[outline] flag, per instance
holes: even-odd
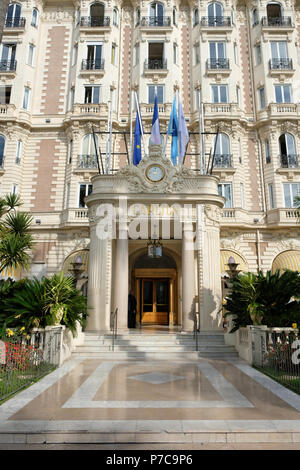
[[[141,137],[143,130],[141,126],[142,122],[140,117],[138,101],[137,104],[137,110],[135,126],[134,137],[134,144],[133,159],[133,163],[134,165],[138,165],[141,160]]]
[[[157,94],[155,93],[154,107],[152,123],[152,129],[150,138],[151,144],[158,145],[162,144],[161,143],[160,129],[159,122],[158,108],[157,99]]]
[[[174,165],[174,167],[177,163],[178,149],[178,123],[176,107],[176,103],[175,96],[174,96],[171,114],[168,127],[167,134],[172,136],[171,153],[171,159]]]
[[[183,111],[182,104],[179,98],[178,99],[178,123],[179,145],[179,161],[182,165],[185,154],[187,145],[189,140],[189,136]]]

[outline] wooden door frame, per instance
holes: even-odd
[[[137,301],[137,322],[140,322],[140,317],[141,313],[140,308],[141,301],[140,296],[140,282],[142,278],[157,279],[161,278],[169,279],[169,326],[176,325],[178,316],[177,313],[177,303],[176,299],[178,298],[177,291],[178,293],[177,280],[177,270],[174,268],[136,268],[132,273],[133,280],[133,284],[135,288],[135,294]]]

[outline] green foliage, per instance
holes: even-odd
[[[57,314],[59,310],[62,314],[61,323],[67,326],[72,332],[74,337],[76,333],[76,320],[84,328],[86,324],[87,314],[87,309],[86,298],[74,287],[74,281],[72,277],[65,277],[63,273],[53,275],[51,278],[43,277],[40,282],[38,279],[26,279],[16,282],[9,280],[0,282],[0,330],[3,334],[6,328],[14,329],[24,327],[24,333],[27,334],[35,327],[43,328],[50,325],[57,323]]]
[[[294,323],[300,324],[300,273],[288,270],[281,274],[278,270],[274,275],[269,271],[264,275],[261,271],[257,274],[251,273],[241,273],[233,280],[231,285],[232,289],[227,299],[225,316],[232,315],[234,326],[231,332],[235,331],[240,327],[246,326],[250,324],[258,325],[263,323],[271,327],[289,327]]]

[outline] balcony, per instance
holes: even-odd
[[[300,213],[299,209],[293,208],[282,208],[278,209],[273,209],[268,211],[267,216],[267,221],[268,225],[290,225],[297,226],[300,215]]]
[[[65,226],[78,225],[84,225],[88,226],[88,209],[86,208],[80,208],[72,209],[74,208],[70,209],[66,209],[60,213],[60,221],[61,225]]]
[[[158,103],[158,109],[160,122],[163,122],[168,123],[169,121],[172,107],[172,103]],[[150,121],[152,122],[154,106],[154,104],[149,104],[141,103],[140,105],[140,109],[141,115],[143,122]]]
[[[98,166],[96,156],[94,155],[79,155],[78,157],[77,166],[77,170],[98,170]]]
[[[232,168],[231,162],[232,156],[231,154],[217,154],[219,155],[215,155],[214,160],[213,168]]]
[[[208,59],[206,62],[206,74],[209,75],[213,75],[221,73],[223,75],[229,75],[231,71],[229,67],[229,59]]]
[[[0,104],[0,120],[2,118],[6,120],[9,118],[16,118],[16,110],[15,105],[11,104]]]
[[[200,22],[200,26],[206,28],[219,28],[224,29],[232,28],[231,18],[229,17],[218,16],[214,17],[210,16],[211,17],[202,17]]]
[[[167,16],[152,16],[148,17],[142,17],[140,23],[140,27],[143,28],[155,28],[157,27],[161,29],[162,28],[171,28],[171,17]]]
[[[7,61],[9,60],[1,60],[0,63],[0,75],[15,76],[16,74],[17,61],[13,60]]]
[[[292,59],[286,58],[280,58],[278,59],[270,59],[269,62],[269,67],[270,73],[271,75],[276,74],[274,75],[281,74],[287,74],[289,75],[294,73],[293,64]]]
[[[295,26],[292,24],[292,20],[291,17],[263,17],[261,20],[261,24],[263,28],[280,28],[281,30],[290,29],[291,29]]]
[[[277,119],[293,119],[298,120],[300,117],[300,105],[293,103],[270,103],[268,107],[263,110],[258,112],[257,118],[258,120]]]
[[[8,18],[5,20],[4,29],[10,29],[10,32],[13,32],[13,30],[17,30],[24,29],[25,27],[26,22],[26,18],[22,17],[15,17],[11,18]]]
[[[298,160],[298,155],[288,154],[290,155],[280,155],[281,168],[297,168],[299,167]]]
[[[80,21],[79,23],[80,27],[97,28],[110,27],[110,17],[81,17]]]
[[[73,109],[67,112],[65,122],[69,122],[71,120],[77,120],[79,119],[83,121],[90,121],[91,119],[98,120],[107,121],[108,111],[108,105],[105,103],[94,104],[92,103],[85,103],[83,104],[74,104]],[[113,117],[114,119],[114,112]]]
[[[84,59],[83,61],[82,59],[81,69],[80,73],[84,75],[94,74],[98,75],[103,76],[105,71],[104,68],[104,59],[98,59],[94,60],[88,59]]]
[[[165,75],[168,73],[167,64],[167,60],[165,59],[149,59],[144,61],[144,74],[147,75],[157,74],[161,75]]]

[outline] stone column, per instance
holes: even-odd
[[[206,205],[204,208],[203,221],[206,224],[202,233],[202,252],[198,258],[198,277],[201,273],[201,278],[198,283],[199,289],[200,309],[200,331],[213,330],[222,330],[222,321],[218,321],[221,317],[221,312],[219,313],[222,303],[221,271],[220,262],[220,228],[219,224],[220,216],[220,211],[218,207],[213,205]]]
[[[92,225],[90,231],[90,247],[89,270],[88,295],[88,305],[90,308],[88,311],[87,331],[106,331],[110,329],[110,288],[111,266],[111,240],[103,240],[98,237],[96,233],[96,225]]]
[[[193,331],[194,327],[195,297],[195,272],[194,259],[193,228],[192,223],[185,223],[183,227],[182,244],[182,331],[187,332]]]
[[[175,320],[174,315],[175,317],[174,308],[174,280],[172,279],[170,279],[169,283],[169,306],[170,310],[169,317],[169,325],[172,326],[175,324]]]
[[[116,257],[114,279],[114,310],[118,307],[118,325],[117,323],[118,330],[123,330],[128,328],[128,296],[129,282],[128,271],[129,267],[128,258],[128,237],[127,230],[119,230],[119,235],[116,241]]]

